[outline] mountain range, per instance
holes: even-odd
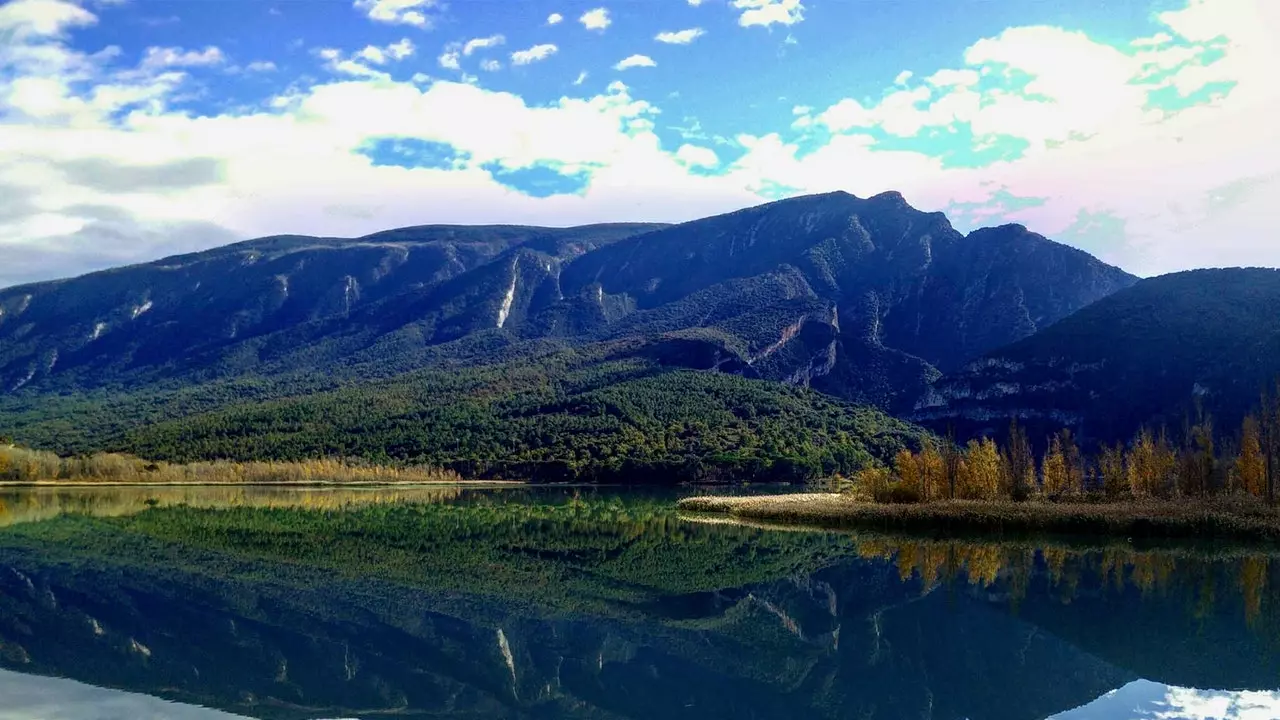
[[[920,437],[898,418],[978,434],[1016,417],[1072,425],[1109,441],[1154,418],[1166,420],[1195,393],[1236,420],[1267,377],[1280,369],[1273,309],[1280,282],[1273,270],[1208,271],[1144,280],[1015,224],[958,233],[943,214],[920,212],[893,191],[865,199],[841,192],[788,199],[677,225],[613,224],[569,228],[420,226],[353,239],[276,236],[79,277],[0,290],[0,434],[65,451],[130,450],[170,458],[335,454],[454,463],[491,473],[502,458],[574,468],[662,459],[666,468],[715,455],[746,467],[791,458],[807,471],[828,471]],[[1181,359],[1177,368],[1161,363],[1171,347]]]

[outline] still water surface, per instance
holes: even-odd
[[[461,717],[594,718],[910,718],[959,719],[1280,718],[1280,566],[1266,550],[1225,547],[1134,548],[1120,544],[941,541],[895,536],[754,528],[679,517],[672,493],[587,489],[468,488],[288,489],[224,487],[0,490],[0,720]]]

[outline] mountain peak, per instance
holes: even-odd
[[[899,207],[911,207],[899,191],[889,190],[877,194],[868,198],[868,202],[883,204]]]

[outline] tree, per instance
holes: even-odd
[[[963,461],[963,481],[961,485],[962,496],[971,499],[994,499],[998,497],[1002,482],[1003,464],[999,449],[995,442],[989,438],[985,438],[980,441],[972,439],[968,444]]]
[[[920,457],[905,448],[898,452],[894,460],[894,469],[902,485],[918,494],[922,500],[927,501],[928,497],[921,469]]]
[[[948,490],[948,484],[946,463],[943,456],[933,442],[926,442],[921,451],[919,458],[921,477],[926,489],[926,495],[930,500],[944,497]]]
[[[1061,446],[1067,477],[1067,484],[1065,492],[1068,494],[1085,493],[1085,461],[1079,448],[1076,444],[1070,428],[1063,428],[1059,434],[1059,441]]]
[[[944,448],[945,467],[950,499],[955,499],[957,495],[956,488],[957,482],[960,472],[961,457],[955,440],[954,429],[949,426],[945,449]]]
[[[1042,462],[1042,469],[1043,479],[1042,490],[1045,495],[1051,498],[1060,497],[1066,489],[1069,481],[1066,465],[1059,437],[1055,436],[1050,440],[1048,448]]]
[[[1005,491],[1012,500],[1021,501],[1026,499],[1035,483],[1036,470],[1035,461],[1029,442],[1023,430],[1018,424],[1016,417],[1011,422],[1007,452],[1004,465],[1006,470],[1004,481]]]
[[[1262,448],[1260,427],[1257,418],[1251,415],[1243,420],[1240,450],[1235,463],[1236,472],[1242,488],[1255,497],[1263,497],[1266,491],[1267,472],[1266,461]]]
[[[1129,486],[1125,463],[1125,450],[1121,444],[1103,446],[1101,456],[1099,460],[1099,471],[1101,476],[1103,492],[1106,498],[1110,500],[1118,499],[1126,490]]]
[[[1212,420],[1201,413],[1199,421],[1189,427],[1186,433],[1185,446],[1180,459],[1181,470],[1180,479],[1185,492],[1203,497],[1208,495],[1213,485],[1213,479],[1217,468],[1215,442],[1213,432]]]

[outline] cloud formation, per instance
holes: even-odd
[[[525,50],[513,52],[510,57],[512,65],[526,65],[547,59],[558,51],[558,47],[554,44],[547,43],[535,45]]]
[[[614,69],[619,71],[639,67],[655,67],[656,63],[653,59],[645,55],[636,54],[627,57],[615,64]]]
[[[655,40],[662,43],[686,45],[691,43],[698,38],[704,35],[705,31],[701,28],[692,28],[679,31],[666,31],[658,33],[655,37]]]
[[[731,6],[742,11],[739,17],[739,25],[744,27],[757,26],[768,27],[775,24],[790,26],[803,21],[804,6],[800,0],[732,0]]]
[[[612,21],[608,10],[602,7],[593,9],[586,12],[580,16],[579,21],[586,29],[602,31],[611,25]]]
[[[557,92],[535,102],[463,75],[458,82],[415,75],[413,42],[317,49],[311,57],[331,73],[305,79],[263,75],[252,82],[279,85],[261,104],[193,113],[185,102],[210,88],[200,63],[148,62],[110,47],[73,48],[68,37],[98,20],[88,7],[57,0],[15,0],[0,11],[0,221],[1,283],[57,276],[253,236],[281,233],[352,235],[423,222],[568,224],[616,220],[682,221],[790,194],[841,189],[865,196],[896,188],[923,210],[947,210],[959,228],[1015,220],[1143,275],[1208,264],[1280,264],[1275,208],[1280,206],[1280,140],[1274,130],[1280,99],[1270,68],[1280,67],[1280,5],[1249,0],[1198,0],[1157,16],[1158,27],[1128,43],[1104,42],[1076,30],[1043,26],[1009,28],[974,40],[954,62],[881,77],[882,93],[820,102],[788,92],[792,115],[771,132],[737,133],[703,129],[678,111],[663,124],[687,126],[675,143],[654,128],[664,109],[620,82],[594,88],[586,72],[552,78]],[[368,154],[372,142],[416,141],[448,149],[450,163],[407,167],[378,164]],[[545,168],[584,179],[581,192],[538,199],[512,187],[506,173]],[[510,54],[510,64],[531,63],[556,51],[546,43]],[[437,63],[460,72],[467,42],[447,45]],[[157,58],[204,56],[208,50],[171,48]],[[743,13],[786,5],[753,0],[733,7]],[[433,5],[394,5],[407,14]]]
[[[439,0],[354,0],[353,6],[375,22],[390,24],[403,24],[425,29],[430,28],[432,23],[426,11],[438,5]]]

